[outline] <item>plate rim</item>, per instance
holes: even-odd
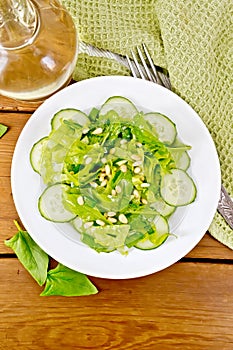
[[[155,267],[147,268],[146,271],[140,270],[134,273],[130,272],[130,273],[125,272],[120,274],[116,273],[105,272],[103,273],[96,271],[92,273],[91,271],[82,267],[78,267],[72,259],[62,258],[57,255],[56,251],[47,248],[34,232],[29,232],[29,233],[36,243],[52,257],[66,266],[78,271],[94,277],[113,279],[124,279],[142,277],[162,270],[174,264],[194,248],[204,235],[212,221],[217,208],[218,200],[220,195],[221,179],[221,174],[219,160],[214,142],[206,126],[200,117],[187,102],[173,92],[163,87],[153,83],[132,77],[120,76],[103,76],[83,80],[68,86],[49,98],[37,108],[28,120],[23,128],[17,141],[13,155],[11,169],[11,185],[13,198],[17,212],[26,230],[30,231],[31,225],[28,219],[24,216],[18,196],[19,196],[16,180],[17,165],[18,161],[17,156],[22,154],[22,144],[24,144],[24,138],[28,131],[41,117],[41,113],[48,108],[48,109],[61,97],[68,95],[70,92],[87,87],[93,84],[110,84],[114,83],[119,85],[123,84],[144,86],[149,89],[165,93],[165,95],[171,96],[184,105],[198,120],[206,134],[207,138],[212,150],[212,155],[215,159],[216,181],[215,191],[220,193],[215,195],[214,205],[212,205],[208,223],[203,228],[203,232],[193,237],[192,244],[190,244],[185,248],[178,250],[175,256],[171,259],[162,263],[156,268]],[[49,128],[49,125],[41,127],[44,129]],[[33,139],[33,137],[29,137],[29,144]],[[95,106],[91,103],[90,108]],[[29,155],[30,150],[27,150],[27,154]],[[48,120],[50,121],[52,117],[52,114]],[[86,247],[89,251],[92,248]],[[89,252],[89,255],[93,256],[94,255]],[[105,261],[109,259],[102,259]],[[52,222],[46,222],[50,224]]]

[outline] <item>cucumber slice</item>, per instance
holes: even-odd
[[[89,246],[91,248],[97,251],[98,253],[103,252],[108,253],[113,251],[117,249],[113,247],[103,246],[100,244],[96,242],[94,237],[86,233],[82,233],[81,236],[81,241],[85,244]]]
[[[174,169],[170,172],[162,176],[160,189],[161,195],[165,202],[170,205],[175,206],[183,206],[191,203],[195,200],[196,196],[196,187],[193,181],[189,175],[185,171],[181,169]]]
[[[77,217],[74,218],[74,220],[72,220],[72,223],[74,227],[76,230],[77,231],[80,233],[84,232],[83,231],[83,222],[81,218],[77,216]]]
[[[190,150],[191,148],[191,146],[183,143],[179,138],[177,135],[174,141],[170,146],[169,144],[169,151],[171,148],[177,150],[179,149],[180,150]]]
[[[156,233],[150,235],[149,233],[145,238],[144,238],[135,244],[135,247],[142,250],[149,250],[154,249],[161,245],[167,238],[169,234],[169,226],[167,221],[164,217],[160,215],[156,215],[153,221],[154,224],[156,228]]]
[[[87,115],[83,112],[79,110],[71,108],[66,108],[68,109],[63,109],[57,112],[53,117],[51,121],[51,126],[53,130],[56,129],[58,129],[61,124],[62,121],[65,120],[71,120],[76,123],[77,123],[82,126],[86,125],[91,122],[90,121]]]
[[[70,221],[76,217],[76,215],[72,213],[65,208],[63,204],[63,191],[69,190],[69,186],[64,184],[58,183],[57,183],[46,188],[40,197],[38,203],[38,207],[41,215],[46,219],[50,221],[57,222],[66,222]]]
[[[126,98],[119,96],[113,96],[108,99],[102,106],[99,112],[99,116],[105,116],[108,112],[112,110],[118,114],[121,118],[129,119],[133,119],[133,118],[138,112],[137,108],[135,106],[131,101]]]
[[[184,170],[187,170],[189,168],[190,164],[190,158],[187,152],[187,151],[173,149],[169,149],[169,150],[171,154],[173,159],[174,159],[176,165],[176,169],[177,168]]]
[[[154,209],[160,214],[165,217],[169,216],[174,212],[176,208],[173,206],[168,205],[160,196],[155,202],[150,204],[150,208]]]
[[[48,137],[44,137],[34,144],[30,152],[30,163],[34,171],[40,174],[41,165],[42,159],[42,154],[43,150],[46,146],[48,139]]]
[[[158,136],[159,139],[166,144],[169,145],[173,143],[176,137],[177,133],[176,127],[174,123],[167,117],[159,113],[152,112],[150,113],[146,113],[144,116],[145,120],[146,120],[156,129]]]

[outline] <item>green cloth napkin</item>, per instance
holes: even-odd
[[[200,116],[208,128],[215,142],[220,160],[222,173],[222,181],[229,194],[233,197],[233,139],[232,135],[233,123],[233,34],[232,28],[233,10],[233,3],[227,0],[98,0],[61,0],[71,14],[78,29],[80,40],[91,45],[123,55],[130,54],[130,50],[144,42],[149,49],[155,64],[167,70],[169,74],[172,86],[172,90],[189,103]],[[80,53],[74,75],[76,81],[95,76],[106,75],[130,75],[130,71],[125,66],[110,58],[95,57],[84,53]],[[217,212],[209,229],[209,231],[216,239],[233,249],[233,232]]]

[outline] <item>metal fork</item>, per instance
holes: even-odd
[[[129,67],[132,73],[133,77],[151,81],[155,83],[159,84],[171,90],[171,85],[170,80],[167,76],[163,74],[159,74],[158,70],[153,62],[151,57],[145,44],[142,44],[143,52],[139,46],[136,47],[137,52],[141,62],[140,63],[135,54],[131,49],[132,60],[127,54],[126,57]],[[217,210],[222,216],[231,228],[233,230],[233,202],[225,189],[223,185],[221,185],[221,190],[220,197]],[[149,66],[147,63],[144,57],[149,61]]]

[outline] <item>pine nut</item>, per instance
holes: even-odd
[[[115,152],[115,148],[111,148],[113,149],[110,149],[109,153],[112,154],[116,153]]]
[[[92,133],[94,135],[98,135],[102,133],[103,131],[103,129],[99,127],[100,128],[95,129]]]
[[[123,165],[123,164],[127,163],[127,160],[120,160],[122,161],[118,161],[116,164],[119,166]]]
[[[107,180],[106,179],[102,181],[100,185],[102,187],[106,186],[107,184]]]
[[[126,224],[128,223],[128,221],[125,215],[124,214],[120,214],[118,218],[121,223]]]
[[[113,217],[108,217],[108,221],[112,223],[116,223],[117,221],[117,219]]]
[[[140,198],[140,196],[138,190],[135,189],[133,192],[134,197],[136,198]]]
[[[150,184],[148,183],[142,183],[141,186],[142,188],[146,188],[150,186]]]
[[[105,180],[105,174],[101,174],[99,177],[99,181],[102,182]]]
[[[84,198],[81,196],[80,195],[77,199],[78,204],[80,205],[84,205]]]
[[[116,196],[116,190],[112,189],[112,193],[111,191],[112,195],[112,196]]]
[[[141,172],[141,168],[140,167],[136,167],[135,169],[134,167],[134,172],[135,174],[139,174]]]
[[[90,222],[86,222],[84,225],[85,230],[86,229],[91,227],[91,225],[92,227],[94,222],[92,221]]]
[[[118,184],[115,188],[116,193],[121,193],[121,188]]]
[[[105,222],[101,220],[97,219],[96,222],[96,224],[100,226],[104,226],[105,224]]]
[[[120,170],[124,173],[128,172],[127,171],[127,166],[124,164],[120,166]]]
[[[110,166],[107,164],[105,167],[105,171],[107,176],[109,176],[111,172]]]
[[[89,129],[88,128],[84,128],[82,131],[83,134],[87,134],[89,131]]]
[[[107,216],[112,217],[116,215],[116,212],[107,212]]]
[[[142,198],[141,201],[143,204],[147,204],[148,202],[146,199]]]

